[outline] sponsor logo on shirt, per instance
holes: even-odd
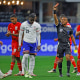
[[[60,29],[60,32],[64,31],[62,30],[64,29]]]

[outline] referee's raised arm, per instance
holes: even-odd
[[[55,21],[55,25],[58,25],[59,22],[58,21],[56,13],[56,8],[58,7],[59,3],[57,3],[57,4],[53,6],[53,16]]]

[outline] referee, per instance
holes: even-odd
[[[54,9],[53,14],[53,15],[55,22],[55,23],[57,30],[58,40],[58,44],[57,57],[59,57],[58,67],[59,69],[60,77],[64,76],[62,74],[62,63],[64,54],[64,52],[66,57],[67,63],[67,76],[70,77],[70,63],[71,65],[70,58],[71,53],[70,48],[70,43],[69,38],[71,37],[72,40],[74,44],[76,50],[77,48],[77,47],[74,36],[73,35],[73,30],[70,28],[66,26],[67,22],[67,20],[66,16],[63,16],[61,20],[61,23],[59,23],[56,13],[56,9],[59,4],[58,2],[57,4],[53,6],[53,11]]]

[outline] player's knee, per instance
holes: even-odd
[[[59,58],[59,62],[63,62],[63,58]]]

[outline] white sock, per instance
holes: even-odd
[[[26,57],[25,64],[25,69],[27,73],[28,71],[28,59],[29,53]]]
[[[35,64],[35,55],[30,55],[29,59],[30,57],[29,66],[29,74],[33,73],[33,71]]]
[[[27,57],[28,59],[28,54],[24,54],[22,60],[22,73],[24,74],[25,65],[26,59]]]

